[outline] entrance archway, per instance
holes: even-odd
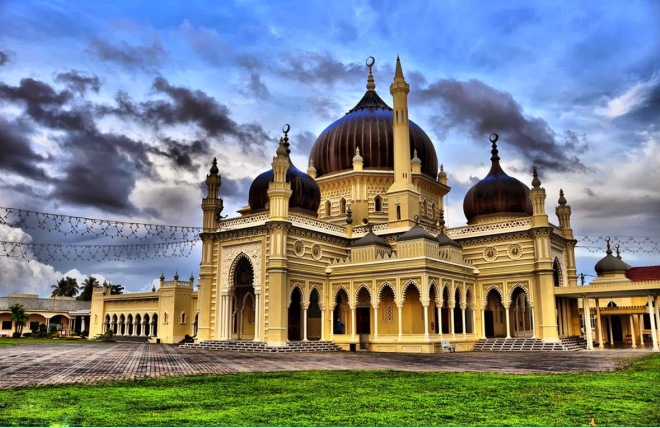
[[[367,288],[362,287],[357,295],[356,308],[356,334],[371,334],[371,298]]]
[[[417,287],[411,283],[406,288],[403,295],[402,322],[402,334],[423,334],[424,332],[423,306],[422,306],[420,293]]]
[[[301,330],[302,308],[302,295],[299,287],[295,287],[292,291],[291,296],[291,302],[288,309],[288,340],[293,341],[298,341],[302,340]]]
[[[322,319],[320,304],[319,306],[320,297],[317,289],[313,288],[310,294],[308,310],[307,311],[307,332],[308,340],[321,340],[321,317]]]
[[[513,315],[511,321],[513,326],[512,331],[512,337],[531,337],[534,335],[533,324],[532,308],[529,304],[527,293],[519,286],[513,290],[510,308]]]
[[[333,334],[349,334],[350,318],[348,299],[348,295],[344,289],[342,289],[336,294],[335,301],[335,306],[333,312]]]
[[[487,338],[500,337],[506,337],[506,320],[501,296],[498,290],[494,289],[490,289],[486,296],[486,306],[484,312],[484,319],[485,335]]]
[[[229,339],[250,340],[255,337],[256,318],[257,316],[256,312],[254,282],[254,272],[252,264],[248,256],[242,253],[236,258],[229,297],[229,319],[230,331]]]

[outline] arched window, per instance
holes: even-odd
[[[382,198],[378,195],[374,197],[374,211],[377,212],[382,212]]]
[[[397,220],[401,220],[401,209],[400,205],[397,205],[396,208],[396,218]]]
[[[328,199],[325,204],[325,215],[326,217],[330,217],[331,215],[331,203]]]
[[[186,324],[186,314],[187,313],[183,312],[181,314],[181,324]]]
[[[436,218],[436,210],[435,203],[432,203],[431,208],[431,218],[434,219]]]
[[[555,287],[561,287],[561,278],[562,280],[561,273],[561,267],[557,258],[556,257],[553,263],[553,283]]]
[[[342,214],[346,214],[346,200],[343,198],[341,198],[339,202],[339,213]]]

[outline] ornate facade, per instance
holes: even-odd
[[[97,332],[111,327],[121,333],[128,316],[144,324],[131,330],[145,335],[144,319],[157,320],[149,332],[167,342],[177,342],[187,333],[197,340],[250,340],[281,348],[291,341],[332,341],[346,349],[361,347],[384,352],[441,352],[442,341],[449,341],[459,350],[470,350],[478,339],[489,337],[533,338],[550,343],[592,332],[580,324],[586,287],[578,287],[570,206],[561,192],[556,212],[558,224],[552,224],[545,210],[546,193],[534,168],[530,188],[501,170],[496,134],[491,135],[491,171],[464,196],[465,226],[445,227],[443,199],[451,189],[431,139],[409,119],[408,86],[398,57],[391,89],[392,109],[377,95],[370,61],[366,93],[355,107],[321,133],[311,151],[307,174],[291,164],[287,124],[272,161],[272,169],[256,177],[250,189],[248,203],[235,218],[222,219],[221,179],[215,158],[206,180],[207,194],[202,203],[203,216],[202,251],[198,287],[163,284],[158,292],[105,297],[101,291],[94,293],[92,323]],[[163,329],[164,307],[170,317],[180,317],[182,312],[196,316],[194,325],[179,324]],[[644,286],[644,293],[653,296],[660,287],[660,276]],[[645,330],[638,319],[633,327],[641,335]]]

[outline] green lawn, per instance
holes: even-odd
[[[82,339],[66,338],[39,338],[24,337],[20,338],[0,338],[0,347],[16,346],[32,344],[61,344],[65,343],[86,344],[99,343],[98,341],[86,340]]]
[[[592,412],[599,426],[660,426],[660,355],[652,355],[635,362],[628,368],[612,373],[587,373],[552,375],[510,375],[479,373],[440,373],[380,371],[291,372],[260,374],[254,373],[213,376],[178,377],[77,386],[35,387],[0,391],[0,426],[94,425],[99,426],[248,425],[255,426],[272,425],[305,426],[330,425],[353,426],[510,425],[585,426]]]

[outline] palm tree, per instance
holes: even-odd
[[[94,276],[90,276],[83,281],[82,290],[80,294],[77,298],[77,300],[84,301],[91,301],[94,288],[100,285],[98,281]]]
[[[22,333],[23,327],[28,320],[29,316],[25,311],[24,307],[20,304],[16,304],[12,305],[9,308],[11,312],[11,319],[14,324],[14,331],[17,333]]]
[[[75,278],[67,277],[58,281],[57,285],[52,285],[53,291],[51,297],[59,296],[74,297],[79,291],[79,287]]]

